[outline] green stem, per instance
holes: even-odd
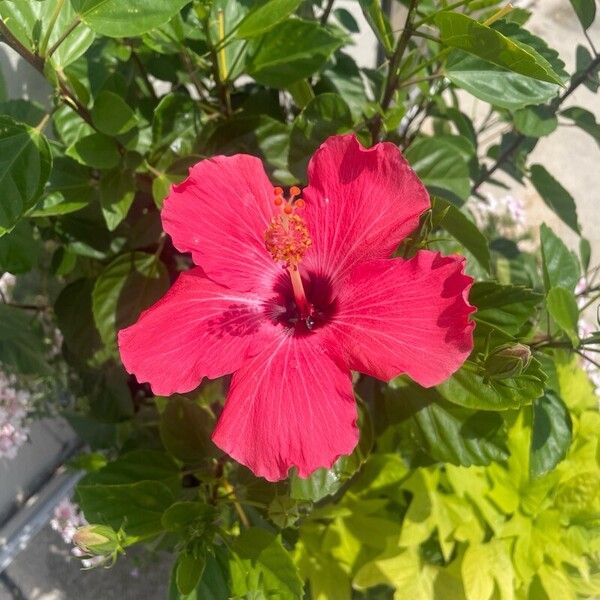
[[[76,17],[71,24],[67,28],[55,43],[49,50],[47,54],[48,58],[52,56],[56,51],[59,47],[66,39],[76,28],[81,22],[79,18],[80,17]]]
[[[40,56],[44,57],[49,43],[50,38],[57,20],[63,7],[65,0],[57,0],[57,1],[47,26],[46,31],[42,40],[39,47],[39,52]]]

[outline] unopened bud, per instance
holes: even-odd
[[[110,554],[121,549],[121,545],[119,535],[111,527],[100,525],[87,525],[77,529],[76,533],[73,537],[73,541],[76,546],[89,555],[97,556]]]
[[[490,353],[486,359],[484,365],[487,376],[496,379],[502,379],[514,377],[519,375],[529,366],[532,356],[529,346],[518,343],[508,343],[500,346]]]

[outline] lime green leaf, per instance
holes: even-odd
[[[558,121],[554,112],[550,107],[541,105],[542,106],[532,106],[523,108],[515,112],[514,117],[514,123],[516,130],[527,136],[537,138],[545,136],[555,131],[558,125]]]
[[[301,181],[305,181],[308,161],[314,152],[329,136],[350,130],[353,123],[350,109],[340,95],[332,93],[327,93],[319,95],[309,102],[294,121],[290,138],[289,161],[289,170]]]
[[[503,431],[503,419],[498,413],[469,410],[446,401],[435,389],[425,389],[413,383],[386,389],[386,399],[391,402],[396,402],[400,405],[403,416],[409,423],[412,436],[426,454],[439,461],[452,463],[459,466],[486,465],[493,461],[502,461],[508,457]]]
[[[199,406],[191,400],[183,396],[176,395],[169,398],[165,410],[161,413],[160,432],[162,443],[170,454],[187,464],[197,465],[206,458],[214,453],[215,448],[210,439],[214,419],[208,410]]]
[[[122,97],[115,93],[104,90],[97,95],[91,113],[94,124],[99,131],[105,134],[113,136],[123,134],[133,128],[137,123],[137,118],[134,111],[129,107]]]
[[[71,4],[81,20],[98,33],[111,37],[131,37],[138,36],[164,24],[172,18],[190,0],[130,0],[126,2],[119,0],[71,0]]]
[[[0,188],[2,192],[2,198],[0,202],[0,236],[11,230],[24,213],[33,208],[40,197],[51,172],[52,158],[49,145],[44,136],[38,131],[24,124],[13,121],[10,117],[0,116]]]
[[[192,593],[196,588],[204,571],[206,565],[206,561],[203,555],[197,556],[187,552],[182,552],[179,556],[176,565],[176,583],[178,591],[184,596]]]
[[[489,273],[490,271],[490,254],[488,241],[473,222],[453,204],[445,200],[438,198],[432,198],[432,205],[434,210],[441,210],[444,215],[439,224],[443,228],[447,231],[472,254],[483,268]]]
[[[264,37],[259,38],[257,42],[253,41],[247,66],[248,73],[260,83],[278,88],[286,87],[290,84],[309,77],[322,67],[333,52],[343,44],[343,39],[334,35],[317,23],[296,19],[291,19],[282,23],[274,30]]]
[[[47,374],[51,372],[44,356],[44,348],[41,334],[33,329],[35,322],[29,312],[5,304],[0,301],[0,363],[20,373],[29,374]]]
[[[561,239],[546,225],[542,224],[540,230],[541,248],[542,252],[544,283],[547,290],[553,287],[563,287],[569,290],[573,290],[579,279],[580,275],[580,270],[579,261],[576,255],[570,251]]]
[[[571,120],[583,131],[592,136],[600,148],[600,125],[596,120],[595,116],[592,112],[580,107],[570,107],[560,112],[560,115]]]
[[[544,390],[545,375],[541,369],[540,362],[533,358],[523,373],[514,377],[499,380],[493,379],[485,382],[478,365],[468,362],[448,380],[437,387],[441,395],[447,400],[470,409],[489,410],[494,411],[501,410],[516,409],[531,402],[542,395]]]
[[[500,598],[513,598],[515,589],[514,572],[508,549],[502,540],[493,540],[485,544],[474,544],[469,546],[463,556],[461,566],[462,579],[467,600],[487,600],[493,597],[494,587],[498,588]]]
[[[493,282],[476,282],[471,289],[469,300],[477,309],[473,316],[480,323],[492,326],[510,335],[516,335],[529,318],[534,315],[536,307],[543,301],[543,295],[521,286],[503,285]]]
[[[297,9],[302,0],[262,0],[264,1],[254,3],[250,11],[242,20],[237,31],[237,36],[241,38],[250,38],[268,31],[272,29]]]
[[[168,289],[169,279],[165,266],[153,255],[137,252],[132,252],[118,257],[105,268],[97,279],[92,296],[92,303],[95,322],[103,342],[109,347],[116,348],[116,333],[121,329],[133,323],[139,316],[141,312],[155,302]]]
[[[576,600],[577,596],[570,581],[562,570],[546,565],[542,565],[538,573],[543,589],[548,600]]]
[[[579,311],[575,297],[572,291],[559,287],[554,287],[549,290],[546,299],[546,304],[549,314],[556,323],[569,337],[574,347],[579,345],[578,325]]]
[[[67,148],[66,154],[80,163],[84,165],[100,169],[108,169],[116,167],[121,162],[121,157],[116,144],[110,137],[98,133],[94,133],[80,138]]]
[[[463,201],[468,198],[470,191],[469,173],[467,164],[463,159],[459,150],[449,144],[438,144],[435,137],[419,139],[409,146],[405,153],[406,158],[432,194],[442,195],[450,200],[458,199]]]
[[[532,183],[548,207],[566,224],[574,231],[579,234],[580,228],[578,221],[576,205],[572,196],[542,165],[534,164],[530,170]]]
[[[581,24],[585,30],[589,29],[596,17],[596,0],[570,0],[572,6]]]
[[[303,596],[302,582],[291,558],[279,539],[265,529],[251,528],[246,530],[236,539],[232,545],[233,558],[230,562],[231,580],[231,594],[244,597],[257,592],[263,592],[264,597],[275,596],[283,600],[300,600]]]
[[[556,371],[561,399],[565,402],[569,409],[577,414],[579,414],[587,410],[591,410],[597,408],[597,398],[594,393],[594,389],[587,373],[582,369],[579,357],[566,354],[556,356]]]
[[[41,248],[39,242],[34,236],[34,232],[30,224],[26,220],[21,220],[14,228],[11,232],[0,237],[0,272],[8,272],[14,274],[24,273],[31,270],[37,263]]]
[[[544,474],[554,469],[559,462],[564,459],[571,443],[572,435],[572,424],[568,410],[560,398],[552,392],[547,392],[533,403],[533,420],[531,444],[530,469],[532,476],[536,477]]]
[[[535,50],[531,47],[519,42],[514,41],[498,31],[480,23],[464,14],[443,11],[437,14],[434,21],[440,30],[442,43],[472,54],[508,70],[539,80],[551,83],[562,84],[562,79],[553,69],[549,62]]]

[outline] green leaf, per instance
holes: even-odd
[[[130,0],[126,2],[119,0],[71,0],[71,4],[80,18],[96,32],[111,37],[133,37],[138,36],[164,24],[181,10],[190,0]]]
[[[560,112],[560,115],[571,120],[583,131],[592,136],[600,148],[600,124],[596,122],[595,114],[581,107],[570,107]]]
[[[100,201],[104,218],[109,231],[114,231],[127,215],[135,197],[135,175],[133,171],[129,170],[122,171],[116,170],[103,175],[100,184]]]
[[[115,142],[109,137],[99,133],[94,133],[80,138],[67,148],[66,154],[80,163],[84,165],[100,169],[110,169],[115,167],[121,162],[121,156]]]
[[[317,96],[307,104],[294,121],[290,138],[289,160],[289,170],[301,181],[305,181],[308,161],[317,148],[330,136],[350,130],[353,124],[351,112],[347,104],[340,95],[332,93],[325,93]]]
[[[343,44],[343,39],[334,35],[317,23],[295,19],[291,19],[282,23],[274,30],[265,36],[253,41],[247,66],[248,74],[254,78],[260,83],[278,88],[286,87],[290,84],[309,77],[322,67],[333,52]]]
[[[196,588],[204,571],[206,564],[205,556],[196,556],[187,552],[182,552],[179,556],[176,565],[176,583],[178,591],[184,595],[191,594]]]
[[[123,134],[132,129],[137,123],[137,118],[135,113],[119,95],[109,91],[103,90],[98,95],[95,100],[91,113],[94,124],[99,131],[105,134],[112,136]]]
[[[297,9],[302,0],[263,0],[253,4],[250,11],[242,20],[237,31],[237,36],[241,38],[251,38],[264,33],[272,29]]]
[[[540,105],[522,108],[514,113],[514,124],[517,131],[529,137],[537,138],[546,136],[555,131],[558,125],[558,120],[553,110],[549,106]]]
[[[559,462],[564,459],[571,443],[572,435],[572,425],[570,416],[567,408],[560,398],[552,392],[548,391],[533,403],[533,419],[531,443],[530,469],[532,476],[536,477],[544,474],[554,469]]]
[[[591,26],[595,19],[596,13],[596,0],[569,0],[582,26],[586,31]]]
[[[578,325],[579,311],[575,297],[573,292],[561,287],[553,287],[548,292],[546,299],[546,306],[551,317],[556,323],[567,335],[575,348],[579,345]]]
[[[41,249],[40,244],[34,236],[34,231],[27,221],[21,220],[10,233],[0,237],[0,272],[8,272],[14,274],[24,273],[29,271],[37,265]]]
[[[175,498],[170,488],[160,481],[141,481],[136,483],[108,485],[87,485],[83,480],[77,487],[77,500],[83,511],[88,521],[108,525],[117,530],[123,526],[128,535],[140,539],[154,536],[163,531],[161,520],[162,514],[173,502]]]
[[[43,106],[37,103],[21,99],[13,99],[0,102],[0,114],[8,116],[14,120],[28,125],[35,128],[42,120],[45,114]]]
[[[134,413],[131,394],[127,381],[127,376],[121,367],[110,361],[100,369],[90,369],[82,373],[81,377],[83,386],[83,391],[87,397],[89,405],[89,416],[101,422],[112,423],[117,423],[131,419]]]
[[[192,154],[193,144],[200,128],[200,118],[197,107],[197,102],[187,95],[179,93],[172,93],[163,97],[154,111],[152,126],[153,152],[168,151],[166,149],[177,148],[177,155]]]
[[[547,291],[554,287],[562,287],[568,290],[573,290],[579,279],[580,275],[580,270],[579,261],[576,255],[568,249],[564,243],[546,224],[542,224],[540,230],[541,248],[542,252],[544,284]]]
[[[28,50],[45,55],[64,35],[68,34],[52,54],[49,59],[53,66],[63,69],[85,53],[94,40],[94,33],[84,24],[80,24],[68,33],[75,19],[75,13],[71,4],[68,0],[61,3],[60,9],[45,48],[40,47],[42,41],[46,41],[46,32],[52,21],[52,17],[61,0],[48,0],[32,2],[28,0],[12,0],[8,2],[0,2],[0,15],[13,34]]]
[[[176,395],[169,398],[165,410],[161,413],[160,434],[163,445],[171,455],[187,464],[197,465],[214,453],[215,448],[211,441],[210,436],[214,420],[209,410],[199,406],[191,400],[183,396]]]
[[[398,403],[403,417],[410,425],[410,431],[413,438],[421,447],[423,451],[436,460],[461,466],[486,465],[493,461],[502,461],[508,457],[503,431],[503,418],[496,412],[473,411],[448,402],[434,389],[425,389],[413,383],[386,389],[386,401]]]
[[[482,267],[489,273],[490,271],[490,253],[488,241],[475,224],[453,204],[445,200],[438,198],[432,198],[432,205],[435,210],[441,210],[443,214],[443,218],[439,221],[439,225],[449,233],[472,254]]]
[[[420,138],[409,146],[405,153],[406,158],[432,194],[439,194],[452,201],[458,199],[462,201],[467,199],[470,193],[469,170],[458,149],[449,144],[438,144],[434,137]]]
[[[382,9],[382,3],[378,0],[359,0],[360,6],[365,17],[370,26],[385,50],[387,54],[392,54],[394,43],[394,37],[391,26],[387,17]]]
[[[600,70],[600,64],[590,71],[587,71],[594,60],[589,50],[583,45],[578,45],[576,52],[576,71],[573,75],[573,77],[580,77],[584,72],[588,72],[590,76],[586,76],[582,84],[595,94],[599,90],[600,84],[598,77]]]
[[[477,311],[474,315],[475,320],[483,324],[489,325],[502,331],[509,335],[517,335],[524,323],[534,315],[536,307],[543,301],[543,295],[521,286],[503,285],[493,282],[476,282],[471,289],[469,297],[470,302],[477,307]]]
[[[11,230],[22,216],[34,206],[40,197],[51,172],[52,158],[49,145],[44,136],[38,131],[22,123],[17,123],[9,117],[0,115],[0,188],[2,192],[2,197],[0,201],[0,236]]]
[[[116,334],[119,330],[132,324],[139,316],[141,312],[160,298],[169,286],[169,278],[165,267],[155,256],[140,252],[132,252],[118,257],[103,270],[95,284],[92,297],[94,319],[102,340],[109,347],[116,348]]]
[[[163,515],[162,520],[163,527],[167,530],[179,533],[183,533],[191,528],[196,535],[210,522],[216,517],[216,511],[214,507],[198,502],[183,501],[174,503]]]
[[[244,531],[232,544],[232,552],[234,556],[230,562],[231,580],[231,594],[244,597],[258,597],[255,592],[262,592],[264,597],[276,597],[282,600],[301,600],[303,596],[303,588],[302,583],[291,557],[283,546],[280,540],[266,530],[253,527]]]
[[[546,204],[558,217],[574,231],[579,234],[581,231],[578,221],[576,204],[573,198],[570,194],[542,165],[534,164],[530,168],[531,178],[531,182]]]
[[[341,457],[332,465],[331,469],[319,468],[309,478],[300,478],[295,472],[290,478],[290,497],[296,500],[308,500],[316,502],[327,496],[335,494],[341,487],[346,482],[356,473],[367,458],[373,445],[373,427],[367,407],[360,401],[358,402],[359,414],[358,424],[360,431],[360,437],[358,445],[350,455]]]
[[[546,377],[541,368],[540,362],[533,358],[523,373],[517,376],[499,380],[493,379],[485,380],[478,365],[467,361],[461,369],[445,382],[436,387],[439,392],[447,401],[472,409],[495,411],[517,409],[531,402],[542,395],[544,391],[544,384]]]
[[[435,22],[440,30],[442,42],[447,45],[465,51],[500,67],[516,73],[542,81],[562,85],[562,79],[554,70],[547,60],[531,47],[507,37],[498,31],[480,23],[464,14],[445,11],[436,14]]]
[[[34,328],[35,323],[34,316],[29,312],[0,302],[0,363],[11,369],[24,374],[47,374],[52,372],[46,361],[42,337]]]

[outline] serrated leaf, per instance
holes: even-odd
[[[137,123],[137,118],[134,112],[120,95],[106,90],[102,90],[95,99],[91,114],[95,127],[102,133],[112,136],[123,134],[133,128]]]
[[[532,476],[536,477],[551,471],[566,455],[572,439],[572,425],[570,416],[567,408],[560,398],[552,392],[548,391],[533,403],[533,419],[531,443],[530,469]]]
[[[568,290],[573,290],[579,279],[580,275],[580,268],[578,258],[567,247],[564,243],[546,224],[542,224],[540,230],[541,247],[542,253],[544,283],[547,291],[553,287],[563,287]]]
[[[513,120],[516,130],[524,135],[537,138],[548,135],[558,128],[558,121],[554,111],[548,106],[540,105],[538,106],[531,106],[523,108],[515,112]]]
[[[579,345],[578,325],[579,311],[576,299],[573,292],[561,287],[553,287],[548,292],[546,299],[546,306],[550,315],[557,325],[566,333],[575,348]]]
[[[65,153],[83,165],[100,169],[110,169],[115,167],[121,162],[121,155],[115,142],[109,137],[99,133],[94,133],[78,139],[68,147]]]
[[[575,202],[571,195],[542,165],[534,164],[530,168],[531,182],[546,204],[558,217],[574,231],[579,234],[580,228],[578,221],[577,210]]]

